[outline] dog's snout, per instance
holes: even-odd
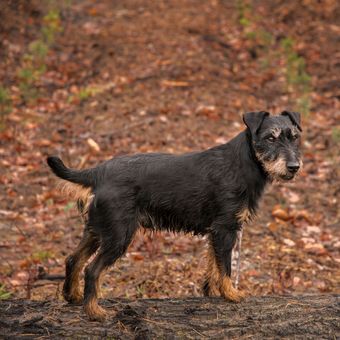
[[[287,165],[288,170],[292,173],[296,173],[299,169],[300,168],[300,164],[297,162],[288,162]]]

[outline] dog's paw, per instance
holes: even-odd
[[[64,292],[63,296],[66,301],[71,304],[82,304],[83,300],[83,294],[82,296],[81,292],[75,292],[72,294],[67,294]]]
[[[103,322],[108,316],[109,315],[107,311],[98,305],[96,304],[92,304],[90,305],[85,305],[84,308],[85,312],[88,317],[90,321],[96,321]]]
[[[221,295],[227,300],[237,303],[242,301],[247,295],[245,291],[236,289],[233,286],[231,281],[229,277],[225,277],[223,280],[221,287]]]
[[[236,303],[238,303],[245,299],[246,295],[247,296],[245,292],[244,291],[232,288],[232,289],[227,292],[228,293],[223,294],[226,299]]]

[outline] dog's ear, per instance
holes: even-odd
[[[252,135],[254,136],[259,130],[265,118],[269,116],[269,113],[265,111],[260,111],[258,112],[249,112],[244,114],[243,116],[243,120],[245,124],[249,129],[250,130]]]
[[[302,131],[301,125],[301,118],[300,113],[296,112],[288,111],[283,111],[281,114],[281,115],[286,116],[288,116],[294,125],[296,125],[299,130]]]

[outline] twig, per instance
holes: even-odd
[[[242,239],[243,229],[242,229],[238,232],[237,243],[237,254],[238,252],[237,259],[236,276],[235,283],[235,287],[237,290],[239,283],[240,271],[241,253],[241,247]]]

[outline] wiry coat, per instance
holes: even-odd
[[[94,260],[85,270],[85,308],[90,318],[97,319],[102,317],[103,312],[96,303],[98,281],[102,271],[117,260],[126,250],[134,234],[139,226],[155,230],[183,231],[200,235],[210,235],[209,266],[206,281],[203,287],[206,295],[222,294],[227,299],[237,301],[243,296],[233,288],[230,281],[231,269],[231,256],[238,232],[244,222],[254,214],[261,194],[270,177],[256,151],[255,143],[254,128],[259,128],[268,114],[262,111],[253,122],[254,114],[248,120],[247,129],[225,144],[200,152],[178,155],[156,153],[117,157],[103,163],[96,168],[84,170],[72,170],[67,168],[58,157],[48,157],[48,164],[56,175],[75,184],[78,189],[89,188],[88,196],[80,198],[78,205],[86,221],[84,237],[76,252],[66,260],[66,280],[64,286],[64,297],[71,302],[78,302],[81,298],[77,282],[81,268],[89,257],[99,248],[98,252]]]

